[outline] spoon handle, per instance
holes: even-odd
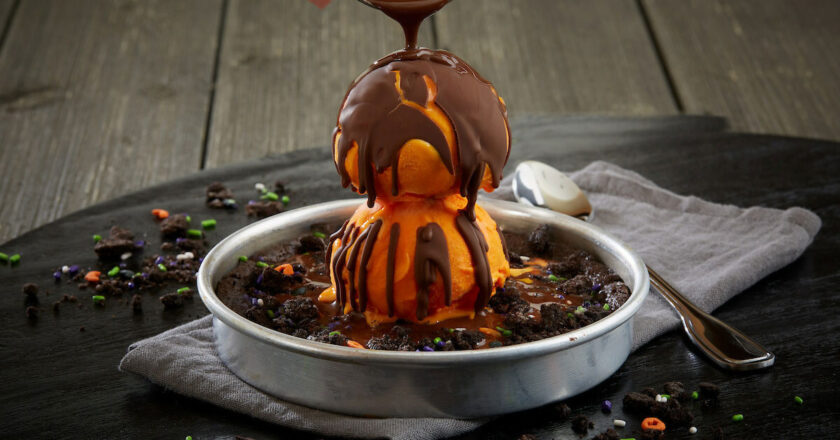
[[[759,369],[772,366],[775,360],[775,356],[758,343],[741,332],[700,309],[681,294],[652,269],[648,267],[651,283],[680,315],[685,330],[692,342],[707,355],[710,359],[723,368],[741,371]]]

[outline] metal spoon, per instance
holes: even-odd
[[[758,369],[773,366],[776,357],[761,345],[736,329],[700,309],[690,301],[648,266],[651,283],[677,312],[682,321],[685,332],[698,348],[718,365],[724,368],[741,371]],[[517,166],[512,181],[513,194],[518,202],[548,209],[574,216],[587,220],[592,211],[591,205],[584,194],[576,184],[560,171],[544,163],[533,161],[524,161]]]

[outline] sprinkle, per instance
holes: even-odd
[[[348,340],[347,342],[347,346],[358,349],[366,349],[363,345],[357,342],[352,340]]]
[[[71,265],[69,268],[69,273],[72,275],[74,275],[79,272],[80,268],[78,265]]]
[[[603,306],[603,310],[605,311],[609,311],[610,309],[610,308],[609,304],[604,304]]]
[[[259,182],[254,185],[255,190],[260,192],[262,193],[266,192],[266,188],[264,184]]]
[[[672,397],[668,394],[661,394],[662,397],[666,399],[670,399]]]
[[[0,263],[4,264],[8,263],[9,259],[9,257],[7,254],[0,252]]]
[[[187,236],[191,238],[201,238],[203,233],[200,230],[196,229],[188,229],[187,232]]]
[[[580,306],[578,306],[574,313],[578,315],[581,314],[585,313],[586,309],[584,307]]]
[[[603,412],[607,413],[611,412],[612,408],[612,402],[608,400],[604,400],[601,405],[601,408]]]
[[[497,338],[501,337],[501,333],[499,331],[492,329],[484,327],[480,327],[479,330],[482,333],[488,336],[494,337]]]
[[[236,200],[231,198],[227,198],[229,199],[224,199],[222,202],[224,207],[231,209],[235,209],[237,206]]]
[[[184,287],[177,289],[177,291],[175,291],[179,294],[182,294],[190,291],[190,287]]]
[[[262,283],[263,279],[263,275],[264,274],[260,273],[257,278],[256,280],[256,284],[259,285]]]
[[[504,345],[499,341],[492,341],[491,343],[490,341],[489,347],[494,348],[500,347]]]
[[[69,273],[70,269],[69,266],[65,265],[61,267],[61,272],[65,274]]]
[[[99,282],[101,273],[100,271],[89,271],[84,277],[84,279],[89,282]]]
[[[97,243],[102,240],[102,236],[98,234],[94,234],[92,237],[94,242]]]
[[[263,268],[270,266],[267,263],[260,261],[256,263],[257,268],[258,267]]]
[[[503,335],[506,337],[508,337],[512,335],[512,333],[510,330],[502,328],[503,327],[497,326],[496,329],[498,331]]]
[[[316,231],[312,233],[312,235],[318,238],[320,238],[322,239],[326,237],[326,235],[322,232]]]
[[[275,314],[273,310],[267,310],[266,313],[269,317],[270,318],[275,318]]]
[[[176,267],[177,265],[177,261],[175,260],[171,261],[167,264],[171,267]]]
[[[163,256],[159,256],[155,259],[154,264],[159,264],[163,263],[164,259]]]
[[[94,295],[93,294],[92,299],[95,304],[103,305],[105,301],[105,297],[101,295]]]
[[[736,414],[732,416],[732,421],[735,422],[739,422],[743,421],[744,417],[742,414]]]
[[[292,266],[288,263],[284,263],[279,265],[274,268],[274,270],[288,276],[290,276],[294,274],[294,270]]]
[[[117,275],[119,273],[120,269],[118,266],[115,266],[107,272],[107,274],[109,277],[113,277]]]
[[[698,391],[693,391],[691,395],[691,397],[693,400],[697,400],[699,398],[699,394]]]
[[[54,277],[56,281],[60,280],[62,276],[62,272],[59,270],[60,271],[56,271],[53,273],[53,277]]]
[[[278,201],[279,197],[276,193],[272,192],[266,192],[259,198],[263,200]]]
[[[13,266],[19,264],[19,263],[21,259],[21,255],[19,254],[15,254],[9,257],[9,264]]]
[[[186,239],[181,237],[177,237],[176,240],[176,244],[181,244],[185,242],[186,240]]]
[[[552,274],[548,276],[548,279],[551,281],[558,282],[559,280],[559,278],[555,275]]]
[[[165,210],[161,209],[152,209],[151,211],[152,215],[156,217],[159,221],[165,219],[169,217],[169,212]]]
[[[624,420],[616,419],[613,422],[614,426],[619,427],[624,427],[626,426],[626,422]]]
[[[256,303],[259,307],[263,307],[264,305],[264,300],[260,298],[259,297],[256,301]]]
[[[248,261],[248,257],[243,255],[244,256],[241,256],[237,259],[241,262],[244,262]]]
[[[290,197],[287,195],[283,195],[281,199],[281,200],[284,205],[288,205],[290,202]]]
[[[427,352],[433,352],[434,350],[435,349],[429,346],[424,346],[423,348],[422,346],[422,351]]]
[[[443,341],[442,340],[440,337],[435,337],[433,341],[436,344],[438,344]]]
[[[592,291],[597,291],[601,290],[602,286],[600,283],[597,283],[592,286]]]
[[[130,289],[134,289],[135,287],[135,283],[130,281],[130,282],[127,283],[127,287]]]
[[[529,261],[530,259],[530,257],[524,256],[520,256],[520,259],[525,262]]]
[[[802,405],[804,401],[803,400],[800,396],[794,396],[794,400],[797,404]]]
[[[126,260],[132,257],[132,253],[130,252],[124,252],[120,257],[121,260]]]
[[[335,331],[331,331],[329,334],[329,336],[340,335],[341,333],[340,331],[336,330]]]
[[[650,418],[645,418],[642,422],[641,426],[643,430],[654,430],[663,431],[666,429],[666,425],[660,419],[653,417],[648,417]]]
[[[699,430],[695,427],[693,426],[689,428],[689,433],[692,434],[696,434],[698,431]]]
[[[162,264],[158,264],[157,267],[160,271],[165,272],[167,272],[167,270],[166,266]]]
[[[634,438],[622,438],[619,440],[637,440]]]
[[[193,436],[187,436],[186,435],[185,440],[193,440],[192,437]]]
[[[203,220],[201,223],[202,228],[205,229],[214,229],[217,223],[215,219],[206,219],[208,220]]]

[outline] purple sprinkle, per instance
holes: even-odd
[[[170,260],[169,265],[170,267],[174,267],[177,266],[177,261],[173,261],[175,260],[171,261]]]
[[[264,294],[264,292],[260,290],[256,289],[255,288],[253,294],[256,295],[260,295]]]
[[[420,349],[416,349],[415,352],[420,352],[421,350]]]
[[[204,257],[199,257],[198,260],[199,263],[202,263],[204,261]]]
[[[261,284],[263,280],[263,275],[264,274],[260,273],[256,280],[256,284]]]
[[[558,294],[557,297],[559,299],[565,299],[565,296],[561,294]]]
[[[164,260],[163,256],[159,256],[155,259],[154,264],[161,264]]]
[[[602,287],[600,283],[597,283],[593,285],[592,288],[593,291],[599,291]]]
[[[59,269],[59,271],[55,271],[53,274],[53,278],[54,277],[56,281],[60,280],[62,275],[62,273]]]
[[[256,298],[250,298],[251,303],[254,307],[255,306],[258,304],[258,299]]]
[[[127,266],[127,264],[123,262],[120,262],[118,266],[123,269],[125,269]]]
[[[597,302],[593,305],[597,308],[600,308],[601,306],[602,305],[598,302]]]
[[[181,244],[185,242],[187,240],[184,238],[179,237],[177,238],[176,239],[176,244]]]
[[[602,411],[606,413],[610,413],[612,409],[612,405],[611,401],[607,400],[604,400],[601,405],[601,407]]]
[[[145,241],[143,240],[139,240],[135,242],[135,246],[138,247],[144,247],[145,245]]]
[[[437,346],[442,347],[444,347],[446,345],[444,341],[443,342],[442,340],[437,343]]]
[[[256,204],[256,201],[254,200],[249,200],[248,203],[248,205],[252,205]]]
[[[141,272],[141,276],[145,279],[148,279],[150,275],[149,273],[144,272],[142,274]]]
[[[134,282],[128,282],[127,285],[129,289],[134,289],[135,287],[135,286]]]
[[[435,350],[432,347],[428,346],[424,346],[422,349],[423,351],[428,352],[432,352]]]
[[[505,288],[503,287],[498,287],[496,291],[501,293],[505,292]]]
[[[73,265],[69,267],[69,273],[72,275],[74,275],[79,272],[80,268],[78,265]]]
[[[262,262],[266,261],[265,260],[263,256],[259,256],[261,257],[258,257],[258,261]]]

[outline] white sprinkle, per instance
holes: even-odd
[[[624,427],[626,426],[626,422],[624,420],[616,419],[615,419],[613,423],[615,427]]]
[[[179,254],[177,255],[176,256],[176,260],[181,261],[186,259],[186,258],[185,254]]]
[[[254,186],[255,190],[262,192],[266,191],[266,188],[264,184],[262,183],[256,183]]]
[[[696,434],[698,431],[699,430],[695,427],[693,426],[689,428],[689,433],[692,434]]]
[[[62,273],[69,273],[69,266],[65,265],[61,268]]]
[[[184,254],[186,259],[192,259],[194,258],[194,254],[193,253],[188,251]]]
[[[125,252],[127,253],[123,253],[120,258],[122,259],[120,260],[126,260],[132,257],[132,253],[130,252]]]
[[[264,303],[263,299],[259,298],[257,302],[258,306],[262,307],[264,304]]]
[[[524,256],[520,256],[520,258],[521,260],[526,262],[530,260],[530,257]]]
[[[658,402],[663,402],[663,397],[659,394],[658,393],[655,397],[655,401]]]
[[[668,397],[662,396],[661,402],[662,401],[664,403],[666,403],[668,401]]]

